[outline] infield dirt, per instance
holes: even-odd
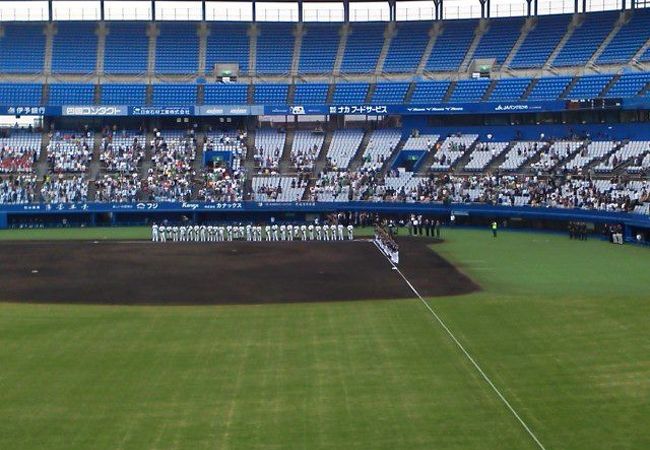
[[[0,242],[0,300],[9,302],[147,305],[162,305],[252,304],[413,298],[414,294],[387,260],[370,241],[359,240],[351,242],[298,242],[153,243],[144,241],[120,242],[110,241]],[[432,240],[400,238],[400,269],[422,295],[428,297],[466,294],[477,290],[478,286],[428,247]]]

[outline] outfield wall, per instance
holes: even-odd
[[[364,213],[375,213],[397,217],[412,214],[418,214],[447,220],[452,213],[461,221],[476,222],[497,220],[501,221],[534,223],[541,228],[552,225],[555,229],[564,227],[570,221],[588,222],[601,227],[607,224],[621,224],[624,228],[626,237],[632,239],[639,230],[650,234],[650,216],[646,215],[590,210],[535,207],[517,207],[476,204],[411,203],[383,202],[257,202],[247,201],[231,203],[175,202],[147,203],[101,203],[4,205],[0,207],[0,228],[76,226],[100,226],[140,225],[167,220],[173,223],[188,221],[196,223],[219,222],[246,222],[250,221],[265,222],[273,218],[283,221],[299,222],[337,212]]]

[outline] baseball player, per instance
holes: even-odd
[[[352,224],[347,225],[348,237],[349,240],[353,240],[354,238],[354,228]]]
[[[160,238],[160,242],[165,243],[166,241],[166,229],[165,227],[161,225],[159,228]]]
[[[287,234],[287,240],[289,241],[293,241],[294,236],[293,225],[290,224],[286,226]]]
[[[280,224],[280,238],[282,241],[286,241],[286,227],[283,223],[281,226]]]
[[[338,224],[337,228],[338,232],[338,239],[340,240],[344,240],[344,227],[342,224]]]
[[[199,242],[200,240],[200,227],[197,225],[195,225],[194,228],[194,238],[195,242]]]
[[[252,233],[252,227],[249,223],[247,226],[246,224],[246,239],[247,241],[251,241],[253,240]]]
[[[324,241],[329,241],[330,239],[330,227],[326,224],[325,223],[322,227],[323,231],[323,235]]]
[[[178,242],[179,238],[179,231],[177,226],[173,226],[175,227],[172,227],[172,241],[174,242]]]
[[[303,224],[303,225],[300,226],[300,229],[302,240],[305,241],[307,240],[307,226]]]
[[[223,226],[220,226],[218,230],[218,239],[221,243],[222,242],[225,240],[225,230]]]
[[[233,240],[233,232],[232,227],[233,226],[230,225],[226,226],[226,231],[227,241],[229,241],[229,242]]]
[[[158,242],[159,240],[159,231],[158,227],[156,223],[154,223],[152,227],[152,242]]]
[[[323,240],[322,239],[322,229],[320,225],[317,225],[315,226],[316,238],[319,241]]]
[[[315,237],[314,234],[314,228],[313,224],[310,224],[308,227],[308,236],[310,241],[313,241]]]

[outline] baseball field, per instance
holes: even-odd
[[[503,231],[495,240],[488,230],[445,229],[443,243],[404,241],[399,272],[363,244],[349,243],[347,248],[324,248],[322,261],[311,251],[307,264],[288,251],[279,267],[259,262],[274,254],[269,248],[248,256],[245,247],[198,249],[202,264],[189,269],[151,244],[132,242],[147,239],[150,231],[142,228],[0,231],[0,375],[0,449],[650,449],[650,248],[615,246],[598,240],[572,241],[563,235]],[[157,266],[162,288],[153,299],[132,280],[156,285],[150,266]],[[181,285],[204,268],[200,289]],[[312,284],[313,297],[306,298],[300,282]],[[282,286],[295,297],[281,301]],[[408,279],[424,299],[406,289]],[[204,304],[212,292],[220,304]],[[445,291],[435,285],[454,286],[459,290]],[[192,254],[177,256],[190,262]],[[248,262],[222,263],[240,258]]]

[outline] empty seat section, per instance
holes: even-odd
[[[376,104],[403,104],[405,96],[409,87],[410,83],[402,82],[396,82],[394,83],[377,83],[371,103]]]
[[[413,23],[402,23],[398,25],[397,34],[393,36],[390,45],[383,68],[383,72],[412,72],[416,70],[419,65],[422,56],[430,38],[428,33],[431,29],[431,23],[423,23],[415,22]]]
[[[128,74],[143,73],[147,71],[148,67],[148,59],[149,39],[146,33],[147,25],[139,23],[110,23],[108,26],[108,35],[106,36],[104,62],[104,72],[111,74]]]
[[[491,80],[483,79],[478,79],[476,80],[472,79],[470,80],[462,80],[458,81],[449,101],[458,103],[463,102],[476,102],[481,100]]]
[[[513,59],[509,65],[512,68],[529,68],[542,67],[567,31],[567,28],[571,20],[571,15],[559,15],[557,16],[542,16],[537,18],[537,23],[534,28],[530,30]]]
[[[354,23],[349,33],[341,68],[341,72],[346,73],[373,73],[376,69],[377,63],[384,41],[385,24],[369,23],[371,24]]]
[[[538,81],[527,98],[527,100],[557,100],[566,88],[573,78],[570,77],[548,77],[539,79]]]
[[[228,84],[218,83],[216,84],[209,84],[205,86],[204,97],[204,104],[208,104],[234,103],[247,104],[248,85],[240,84]]]
[[[473,39],[475,30],[478,23],[476,20],[460,20],[445,23],[442,34],[437,37],[430,56],[426,66],[426,70],[431,71],[452,71],[457,70],[462,62]]]
[[[594,98],[599,97],[605,86],[611,81],[612,77],[611,75],[598,75],[596,76],[585,76],[580,78],[567,95],[566,98],[571,99],[577,99]]]
[[[248,24],[240,23],[214,23],[210,25],[210,33],[207,37],[206,58],[206,72],[211,73],[214,69],[215,64],[220,63],[238,63],[240,73],[247,74],[249,69],[249,55],[250,39],[247,33],[248,29]]]
[[[94,102],[94,90],[95,86],[91,84],[80,84],[67,83],[63,84],[49,84],[49,91],[48,104],[53,105],[92,105]]]
[[[529,85],[531,80],[527,78],[515,79],[503,79],[498,81],[488,100],[495,101],[516,101],[520,99]]]
[[[57,31],[53,39],[52,56],[52,71],[55,73],[92,73],[96,70],[97,36],[95,33],[96,27],[96,22],[85,23],[75,22],[57,22]]]
[[[488,31],[482,36],[473,56],[474,59],[485,58],[495,58],[498,65],[502,65],[519,37],[524,22],[524,18],[506,18],[502,19],[491,19]]]
[[[340,83],[336,85],[333,98],[333,103],[338,105],[347,104],[361,104],[365,103],[369,85],[366,83]]]
[[[16,83],[4,83],[0,85],[0,104],[6,105],[25,106],[36,106],[41,104],[42,90],[42,85],[31,83],[20,84]]]
[[[294,103],[299,104],[322,104],[326,103],[329,86],[326,84],[312,84],[306,83],[304,84],[298,84],[295,86],[294,99]]]
[[[146,85],[120,84],[105,84],[100,87],[101,91],[101,104],[126,105],[145,105],[146,101]]]
[[[43,70],[45,51],[45,38],[43,24],[15,24],[7,23],[3,25],[4,34],[0,39],[0,72],[7,73],[36,73]]]
[[[153,85],[153,106],[190,106],[196,104],[196,100],[197,90],[195,85],[184,85],[162,84]]]
[[[340,29],[338,25],[323,24],[308,24],[302,39],[302,44],[300,54],[299,73],[331,73],[333,69],[339,45],[340,38],[339,33]]]
[[[184,74],[196,73],[198,69],[199,38],[196,23],[166,23],[160,24],[160,33],[157,38],[156,47],[156,63],[155,61],[156,72],[161,73]]]
[[[433,102],[438,103],[442,102],[450,84],[448,81],[436,81],[432,82],[419,82],[417,83],[410,102],[414,104],[423,103],[429,103]]]
[[[606,12],[604,13],[594,13],[586,15],[583,23],[573,33],[555,59],[551,64],[558,67],[567,66],[580,66],[585,65],[611,31],[618,17],[618,12]]]
[[[255,86],[254,97],[254,103],[259,104],[287,104],[288,85],[284,84],[262,84]]]
[[[628,63],[633,57],[645,43],[648,37],[648,28],[650,24],[650,10],[646,9],[638,9],[633,12],[633,16],[627,24],[623,25],[601,54],[597,60],[597,64]]]
[[[619,98],[634,97],[642,91],[650,81],[650,73],[640,73],[638,74],[625,74],[620,77],[618,81],[615,82],[605,95],[605,97],[612,98]]]
[[[294,25],[281,23],[279,24],[265,24],[261,26],[259,35],[257,39],[257,51],[256,72],[262,74],[282,74],[289,73],[291,69],[295,39],[293,33]]]

